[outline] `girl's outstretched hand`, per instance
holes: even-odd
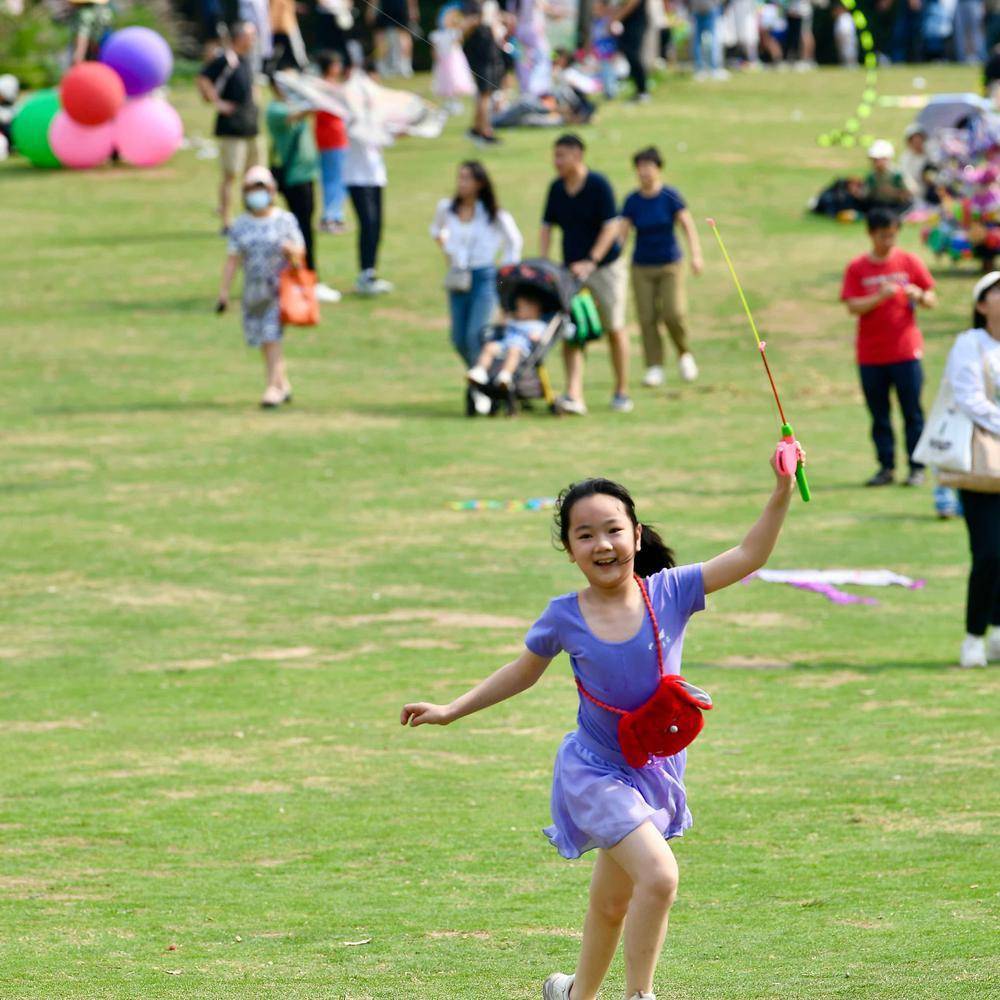
[[[411,703],[404,706],[401,713],[400,720],[402,726],[409,725],[413,727],[425,724],[442,725],[448,725],[452,720],[445,706],[429,703]]]

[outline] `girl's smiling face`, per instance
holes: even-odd
[[[599,493],[579,499],[571,508],[568,547],[570,560],[578,565],[592,587],[603,589],[617,588],[632,578],[634,557],[640,546],[641,527],[633,524],[623,502],[609,495]]]

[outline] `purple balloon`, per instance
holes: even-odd
[[[142,95],[166,83],[172,72],[173,61],[170,47],[161,35],[149,28],[133,26],[112,33],[101,47],[100,61],[116,71],[124,83],[126,94],[130,97]]]

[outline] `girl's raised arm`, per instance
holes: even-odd
[[[769,557],[775,545],[786,515],[795,483],[795,476],[785,476],[780,473],[773,455],[771,465],[777,480],[774,491],[757,521],[747,534],[740,545],[721,554],[703,564],[703,578],[705,593],[710,594],[739,581],[762,567]]]
[[[458,719],[508,699],[534,685],[552,660],[537,655],[525,648],[516,660],[500,668],[469,691],[446,706],[423,702],[406,704],[402,709],[400,720],[402,725],[418,726],[425,724],[446,725]]]

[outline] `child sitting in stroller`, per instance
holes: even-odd
[[[521,361],[531,353],[532,349],[546,333],[547,325],[542,317],[545,305],[542,295],[531,287],[520,287],[514,295],[513,310],[506,314],[500,338],[485,341],[476,363],[467,373],[467,378],[472,387],[485,387],[493,383],[498,387],[509,391],[512,387],[515,373]],[[491,380],[490,370],[496,360],[502,360],[502,366]]]

